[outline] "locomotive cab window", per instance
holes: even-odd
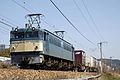
[[[38,36],[38,31],[34,31],[30,32],[26,32],[26,38],[37,38]]]
[[[24,33],[22,32],[11,32],[11,38],[16,39],[24,38]]]

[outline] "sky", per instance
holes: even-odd
[[[120,31],[120,0],[53,0],[53,1],[63,13],[74,25],[79,31],[79,32],[68,23],[67,21],[53,5],[50,1],[51,0],[1,0],[0,3],[0,21],[2,21],[11,25],[15,27],[18,26],[19,28],[23,28],[25,23],[27,23],[28,18],[27,20],[25,17],[28,13],[29,14],[31,13],[24,9],[25,8],[27,9],[33,13],[40,13],[44,15],[42,18],[43,21],[41,21],[41,27],[42,29],[46,29],[52,32],[53,32],[56,30],[65,30],[64,39],[72,44],[75,48],[76,49],[81,49],[85,51],[87,53],[85,54],[91,55],[97,58],[100,58],[100,54],[98,46],[98,43],[102,42],[106,42],[102,44],[103,48],[103,57],[105,58],[109,58],[111,57],[115,59],[120,59],[120,39],[119,35]],[[0,44],[4,44],[9,45],[10,32],[11,28],[1,23],[0,24]],[[79,33],[81,33],[88,39],[86,39]],[[24,8],[20,7],[18,4],[22,5]],[[92,41],[95,45],[94,45],[90,42],[88,40]],[[44,21],[45,21],[48,23],[47,25]],[[15,1],[18,3],[17,5],[15,2]]]

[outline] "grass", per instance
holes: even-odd
[[[120,74],[118,75],[119,74],[109,73],[103,73],[101,79],[102,80],[120,80]]]

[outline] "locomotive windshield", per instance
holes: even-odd
[[[29,32],[25,33],[25,37],[28,38],[37,38],[38,36],[38,31],[33,31],[35,32]]]
[[[20,33],[14,33],[13,37],[16,38],[14,39],[24,38],[24,33],[22,32],[18,32]]]
[[[11,36],[11,40],[21,40],[24,39],[22,40],[31,39],[43,39],[43,32],[38,30],[32,31],[34,30],[27,30],[29,31],[23,30],[20,30],[16,31],[11,31],[10,35],[11,34],[10,38]]]

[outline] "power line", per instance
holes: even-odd
[[[79,49],[80,47],[84,49],[84,46],[80,43],[73,39],[72,38],[71,36],[67,35],[67,37],[77,45],[79,45]]]
[[[81,45],[82,48],[83,46],[83,45],[74,40],[69,36],[67,36],[70,40],[71,38],[71,42],[72,40],[75,44],[79,45],[77,44]],[[55,30],[55,27],[54,27],[45,21],[43,19],[43,23],[44,22],[49,26],[54,28]]]
[[[2,17],[4,17],[0,19],[4,21],[5,21],[14,26],[19,26],[17,25],[22,26],[19,24],[15,25],[17,24],[13,24],[17,22],[15,22],[13,23],[13,20],[1,14],[0,15]],[[6,19],[3,19],[4,18]],[[12,21],[12,22],[11,23],[11,21]]]
[[[82,11],[81,8],[80,8],[75,0],[73,0],[74,3],[78,10],[81,14],[83,17],[85,21],[88,25],[88,26],[90,26],[89,22]],[[97,33],[94,31],[92,27],[91,28],[89,27],[89,29],[91,29],[93,33],[95,33],[98,38],[101,38],[99,37],[98,37]]]
[[[101,35],[97,25],[94,20],[87,7],[87,5],[86,5],[84,0],[82,0],[82,2],[90,18],[96,28],[97,31],[101,38],[104,40],[103,36]]]
[[[14,3],[21,7],[25,10],[31,13],[34,13],[32,11],[20,4],[14,0],[12,0]],[[50,26],[52,26],[50,24],[42,19],[41,19],[43,22]],[[24,4],[26,4],[25,1]],[[28,5],[28,4],[27,3],[27,5]],[[32,8],[32,10],[33,10],[33,9]],[[35,11],[35,10],[34,9],[34,11]]]
[[[2,18],[0,18],[1,20],[6,22],[14,26],[18,26]]]
[[[54,27],[51,25],[46,21],[42,19],[41,19],[44,23],[51,27]],[[35,12],[37,12],[33,9],[29,10],[29,9],[26,8],[28,12],[30,12],[34,13],[30,10],[33,10]],[[24,4],[25,4],[30,7],[28,4],[27,5],[25,1]],[[21,6],[23,9],[22,5]],[[20,5],[20,4],[19,3],[19,5]]]
[[[67,18],[67,17],[64,16],[68,21],[79,33],[86,39],[91,43],[94,45],[95,45],[93,42],[88,39],[76,28]],[[28,9],[20,4],[14,0],[12,0],[13,2],[17,4],[17,5],[21,7],[27,11],[33,13],[33,12]],[[43,20],[42,19],[43,22],[50,26],[51,26],[49,23]],[[62,14],[64,15],[63,12]],[[52,25],[52,27],[53,27],[53,26]]]
[[[15,28],[14,27],[2,21],[0,21],[0,23],[1,23],[11,28]]]
[[[0,33],[5,34],[5,33],[9,33],[9,32],[8,28],[7,31],[4,27],[0,26]]]
[[[28,6],[31,10],[28,9],[28,8],[24,7],[30,11],[32,12],[37,12],[33,8],[31,8],[31,6],[27,4],[27,2],[24,1],[23,3]],[[31,11],[32,10],[32,11]]]
[[[6,32],[10,30],[2,26],[0,26],[1,29],[5,29],[3,30],[6,31]]]
[[[62,15],[68,22],[77,32],[89,42],[94,45],[96,46],[93,42],[83,35],[76,27],[64,14],[63,13],[52,0],[49,1],[54,5],[54,6]]]
[[[0,30],[2,31],[1,34],[2,32],[8,33],[8,31],[4,28],[0,26]],[[5,33],[3,33],[3,34],[4,34]]]
[[[17,1],[13,0],[11,0],[19,6],[23,8],[27,11],[31,13],[33,13],[25,7],[18,3]]]
[[[81,45],[82,48],[83,46],[83,45],[74,40],[69,36],[67,36],[70,40],[71,38],[71,42],[72,40],[75,44],[79,45],[77,44]],[[55,27],[54,27],[45,21],[43,19],[43,23],[44,22],[49,26],[54,28],[55,30]]]

